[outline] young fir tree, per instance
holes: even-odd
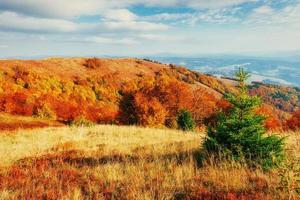
[[[244,160],[249,164],[260,165],[265,169],[272,167],[280,163],[284,157],[284,140],[274,135],[269,136],[265,136],[266,131],[263,125],[265,118],[261,115],[256,114],[254,110],[257,106],[261,105],[261,101],[259,97],[249,95],[247,90],[246,81],[250,75],[241,68],[236,74],[239,84],[238,86],[239,90],[239,94],[228,94],[224,97],[232,104],[229,110],[225,112],[223,111],[218,114],[216,123],[208,128],[207,132],[208,136],[204,143],[205,150],[209,153],[220,153],[235,160]]]
[[[190,131],[194,130],[195,126],[195,123],[190,112],[188,110],[184,109],[180,111],[177,117],[177,123],[179,128],[184,131]]]

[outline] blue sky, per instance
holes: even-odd
[[[268,53],[286,51],[300,51],[300,0],[294,0],[23,0],[0,0],[0,57],[37,56],[41,55],[52,56],[92,56],[96,55],[127,56],[134,56],[153,55],[165,53],[180,55],[222,54],[238,54],[261,55]]]

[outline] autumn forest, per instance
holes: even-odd
[[[179,66],[162,64],[151,60],[129,59],[99,59],[95,58],[85,59],[57,59],[39,60],[37,61],[0,61],[1,72],[0,93],[0,111],[14,115],[30,116],[41,119],[55,120],[63,124],[69,124],[74,121],[84,119],[95,123],[110,124],[137,125],[151,127],[163,127],[176,128],[176,116],[180,110],[185,109],[191,112],[193,118],[200,129],[213,122],[215,113],[231,105],[222,98],[223,93],[236,92],[235,81],[228,79],[218,79],[212,76],[189,70]],[[298,88],[253,83],[249,87],[250,95],[260,95],[265,103],[256,112],[267,116],[265,127],[270,130],[278,130],[297,129],[300,125],[300,113],[297,109],[299,105],[300,92]],[[1,124],[2,129],[9,129],[9,125]]]

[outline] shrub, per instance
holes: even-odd
[[[204,143],[205,150],[209,153],[213,153],[222,154],[239,161],[240,160],[246,161],[249,165],[259,165],[266,169],[280,164],[284,157],[284,139],[278,137],[274,135],[269,136],[265,136],[266,131],[263,125],[265,119],[263,116],[256,113],[254,111],[261,103],[260,99],[256,96],[249,96],[245,82],[250,75],[241,68],[236,74],[239,82],[239,93],[235,95],[233,94],[228,94],[224,97],[231,103],[232,107],[226,112],[221,112],[218,114],[216,123],[209,127],[207,133],[208,135]]]
[[[86,68],[93,69],[99,68],[101,65],[101,60],[97,58],[90,58],[86,60],[86,64],[85,62],[84,65]]]
[[[95,125],[92,121],[88,120],[85,118],[81,116],[80,116],[76,118],[70,123],[71,126],[82,127],[90,127]]]
[[[46,104],[44,104],[41,108],[37,108],[34,112],[34,117],[38,118],[43,119],[55,120],[56,119],[56,115],[54,111]]]
[[[300,128],[300,110],[298,110],[293,113],[291,118],[286,121],[286,124],[287,128],[294,130],[296,130]]]
[[[187,131],[194,130],[195,126],[195,123],[190,112],[187,110],[184,109],[180,111],[177,117],[177,121],[178,127],[182,130]]]
[[[175,117],[171,117],[173,118],[167,118],[165,122],[166,127],[173,129],[178,129],[177,118]]]

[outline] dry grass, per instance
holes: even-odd
[[[201,139],[201,135],[193,133],[185,133],[178,131],[173,131],[165,129],[156,129],[132,127],[113,126],[105,125],[100,125],[93,127],[70,127],[48,128],[29,130],[20,130],[13,132],[2,132],[0,135],[0,166],[10,165],[16,161],[26,157],[34,157],[42,155],[46,153],[54,153],[73,150],[82,151],[85,156],[97,155],[104,156],[108,156],[113,154],[126,155],[139,155],[168,154],[195,150],[199,146]]]
[[[161,129],[146,129],[134,127],[104,126],[97,126],[89,128],[51,128],[23,131],[12,133],[1,133],[0,138],[0,152],[2,168],[0,175],[0,199],[250,199],[298,199],[296,189],[300,184],[296,182],[299,177],[293,167],[289,164],[281,168],[266,173],[259,169],[250,169],[244,165],[227,162],[217,163],[211,160],[199,166],[196,157],[203,135],[198,133],[184,133],[176,131]],[[299,157],[299,144],[300,140],[299,133],[286,133],[289,150],[289,156],[291,163]],[[281,174],[285,179],[281,180]]]

